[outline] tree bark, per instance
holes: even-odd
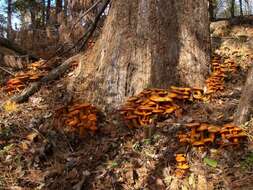
[[[7,38],[10,39],[11,39],[12,29],[12,0],[8,0],[7,15]]]
[[[47,4],[46,15],[46,21],[48,25],[49,23],[50,16],[51,4],[51,0],[47,0]]]
[[[230,13],[232,18],[235,17],[234,11],[235,9],[235,0],[231,0]]]
[[[62,10],[62,0],[56,0],[56,15],[58,15]]]
[[[213,0],[209,0],[208,3],[209,1],[209,15],[210,21],[213,21],[214,19],[214,11]]]
[[[250,119],[252,113],[253,99],[253,67],[251,67],[248,73],[247,79],[239,102],[238,108],[236,113],[235,114],[234,119],[234,123],[238,125],[240,125],[244,123]]]
[[[243,11],[242,4],[242,0],[239,0],[240,10],[240,16],[243,16]]]
[[[123,102],[126,97],[136,94],[148,87],[168,88],[171,85],[182,85],[199,87],[203,87],[205,78],[208,73],[209,57],[210,50],[209,31],[208,1],[204,0],[163,0],[157,1],[135,0],[118,0],[112,2],[111,8],[101,36],[92,51],[91,55],[83,64],[84,87],[87,99],[94,103],[101,105],[117,106]]]

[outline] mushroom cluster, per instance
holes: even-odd
[[[69,131],[75,131],[79,132],[79,135],[83,137],[87,129],[88,130],[92,132],[95,132],[97,129],[97,109],[93,105],[86,103],[82,103],[80,104],[75,104],[71,106],[65,107],[59,108],[61,109],[56,110],[57,114],[63,117],[64,123],[69,127]]]
[[[220,131],[221,139],[219,143],[222,147],[228,146],[231,145],[236,145],[240,143],[242,141],[247,139],[247,135],[244,133],[242,129],[232,124],[225,124]]]
[[[184,154],[176,154],[175,156],[176,164],[176,168],[177,168],[175,172],[175,175],[178,177],[183,177],[188,170],[189,168],[189,166],[186,159],[186,155]]]
[[[43,60],[39,60],[39,61],[34,62],[30,64],[29,64],[27,68],[30,70],[49,70],[50,68],[48,64]]]
[[[206,81],[207,90],[207,94],[212,94],[216,92],[223,91],[224,89],[224,80],[227,76],[230,73],[234,73],[237,71],[237,67],[235,63],[233,61],[226,59],[223,64],[221,57],[216,55],[215,55],[213,59],[212,60],[212,65],[213,71],[209,78]]]
[[[185,124],[186,128],[188,128],[190,132],[185,133],[185,134],[181,132],[178,134],[179,142],[182,144],[190,144],[193,146],[197,147],[201,147],[212,144],[216,143],[217,145],[226,146],[234,144],[239,144],[240,140],[243,140],[247,138],[246,134],[242,132],[242,129],[232,124],[226,124],[222,127],[210,124],[204,123],[199,123],[195,122],[197,123],[191,123]]]
[[[152,124],[157,116],[165,116],[174,112],[180,108],[176,101],[184,101],[188,100],[191,101],[198,100],[202,100],[203,96],[203,90],[198,88],[183,88],[171,86],[169,90],[161,89],[146,89],[136,96],[130,97],[127,101],[125,105],[120,109],[120,114],[122,115],[126,125],[130,128],[148,125]]]
[[[25,88],[25,84],[28,82],[33,82],[38,80],[46,74],[45,72],[41,72],[27,71],[29,72],[22,73],[18,73],[15,77],[8,80],[5,87],[4,86],[3,90],[9,93],[13,93],[17,91],[19,91]]]

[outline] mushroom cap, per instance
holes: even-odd
[[[197,127],[197,131],[204,131],[208,129],[208,124],[204,123],[202,123],[198,129]]]
[[[180,169],[185,170],[189,168],[189,165],[185,163],[186,164],[183,164],[177,165],[177,168]]]
[[[186,88],[188,87],[185,88],[173,86],[171,86],[169,87],[173,90],[186,91],[191,91],[191,88]]]
[[[233,132],[241,132],[243,130],[241,128],[237,127],[233,128],[230,130]]]
[[[185,155],[181,154],[183,155],[179,155],[177,154],[175,158],[177,162],[185,162],[186,160],[186,159]]]
[[[173,107],[169,107],[171,108],[166,108],[165,113],[164,111],[165,114],[169,114],[175,111],[177,108]]]
[[[208,143],[212,143],[214,140],[211,138],[206,138],[203,140],[205,144]]]
[[[216,133],[220,131],[220,128],[214,125],[210,125],[208,128],[208,131],[212,133]]]
[[[173,100],[169,97],[162,97],[155,95],[151,95],[153,96],[149,97],[150,100],[156,102],[173,102]]]
[[[230,135],[226,138],[230,139],[231,137],[231,139],[236,138],[245,138],[248,136],[246,134],[242,132],[243,133],[240,133],[236,135]]]
[[[152,111],[154,109],[151,107],[146,105],[142,105],[138,107],[139,110]]]
[[[190,92],[188,91],[184,91],[173,89],[170,91],[173,93],[175,93],[179,95],[190,95]]]
[[[204,142],[202,141],[196,141],[191,144],[194,146],[204,146]]]
[[[174,98],[178,96],[178,94],[173,92],[169,92],[169,95],[168,93],[167,97]]]
[[[152,110],[152,113],[164,113],[164,110],[162,109],[156,109]]]
[[[139,97],[133,96],[129,98],[128,99],[127,101],[133,102],[139,99]]]
[[[227,133],[229,133],[229,130],[227,129],[221,129],[220,134]]]
[[[230,123],[226,124],[224,124],[223,127],[225,129],[231,129],[236,127],[234,124]]]
[[[139,117],[136,115],[129,115],[123,118],[126,120],[138,119],[137,118]]]
[[[188,123],[184,125],[188,128],[195,128],[201,125],[200,123],[196,122],[194,123]]]

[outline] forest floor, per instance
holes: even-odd
[[[101,114],[99,118],[98,131],[94,134],[90,133],[81,138],[77,134],[64,132],[64,126],[55,124],[55,110],[66,102],[66,84],[73,73],[71,70],[62,78],[44,86],[25,103],[9,105],[7,109],[0,111],[0,189],[7,190],[28,190],[37,189],[68,190],[72,189],[77,190],[85,189],[98,190],[109,190],[113,189],[138,190],[152,189],[163,190],[167,189],[174,190],[178,189],[187,190],[224,189],[253,190],[253,119],[240,127],[244,129],[249,137],[247,141],[239,147],[232,146],[225,148],[209,147],[203,151],[187,146],[182,146],[178,141],[176,134],[182,128],[184,123],[194,121],[205,122],[220,125],[233,121],[233,116],[238,104],[246,76],[248,67],[252,64],[253,30],[252,26],[245,25],[228,27],[226,22],[221,21],[217,23],[213,23],[212,28],[213,48],[216,53],[235,60],[239,67],[238,71],[227,79],[225,85],[225,90],[216,95],[211,101],[206,102],[184,103],[182,115],[168,117],[165,121],[157,124],[155,133],[149,139],[145,139],[144,129],[127,129],[116,116]],[[180,178],[175,175],[176,164],[175,153],[186,153],[190,168],[186,175]],[[0,96],[1,103],[9,99],[9,95],[1,91]]]

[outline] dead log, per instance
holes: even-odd
[[[253,67],[251,67],[248,72],[248,73],[245,85],[243,89],[242,93],[237,110],[234,116],[234,123],[238,125],[242,124],[248,121],[249,121],[250,118],[252,113],[253,99]]]
[[[65,61],[60,65],[51,71],[49,72],[47,76],[45,76],[38,81],[31,84],[29,87],[22,91],[22,93],[18,95],[11,98],[11,101],[18,103],[23,103],[21,102],[27,101],[28,98],[38,91],[43,84],[50,82],[57,79],[64,74],[71,64],[72,63],[76,61],[77,57],[79,57],[79,55],[76,55]]]
[[[20,55],[28,55],[30,59],[36,60],[40,59],[37,56],[25,50],[16,44],[5,38],[1,37],[0,38],[0,46],[7,48],[15,52]]]

